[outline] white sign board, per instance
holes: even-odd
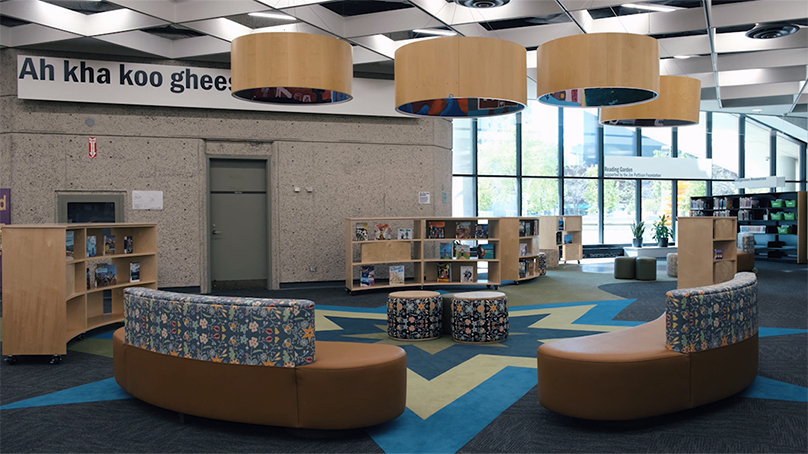
[[[659,179],[712,179],[712,159],[667,158],[661,157],[605,156],[604,173],[605,178],[636,178]]]
[[[264,111],[400,117],[405,116],[395,111],[394,81],[354,78],[352,90],[353,100],[337,104],[279,105],[244,101],[231,97],[230,70],[224,69],[134,63],[17,55],[17,95],[20,99],[117,104]]]
[[[771,176],[767,177],[742,178],[734,180],[736,188],[768,188],[785,187],[785,177]]]
[[[132,208],[135,210],[163,210],[163,191],[138,191],[132,190]]]
[[[430,192],[419,192],[418,195],[419,204],[430,204]]]

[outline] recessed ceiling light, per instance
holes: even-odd
[[[285,14],[279,13],[257,12],[248,13],[249,16],[266,18],[278,20],[285,20],[292,21],[297,20],[296,18]]]
[[[441,36],[454,36],[458,34],[453,31],[449,30],[435,29],[414,29],[412,33],[425,34]]]
[[[688,59],[692,57],[688,55],[687,55],[674,55],[673,58],[678,59]]]
[[[651,11],[660,12],[669,12],[676,11],[678,8],[667,6],[648,4],[641,4],[627,3],[620,6],[627,8],[631,8]]]
[[[753,112],[762,112],[762,109],[752,109]]]

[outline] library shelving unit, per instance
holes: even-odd
[[[345,288],[350,293],[371,289],[457,285],[483,285],[496,288],[500,285],[500,253],[499,238],[500,226],[498,218],[453,218],[449,217],[417,218],[394,217],[390,218],[345,218],[345,243],[346,247]],[[404,266],[405,273],[403,282],[391,283],[389,277],[390,266]],[[389,226],[392,239],[376,239],[378,231],[385,231],[385,225]],[[398,239],[400,229],[409,230],[411,236],[407,239]],[[486,244],[485,256],[481,257],[479,250]],[[371,266],[374,277],[371,283],[368,278]],[[466,254],[461,254],[462,245],[467,248]]]
[[[756,241],[755,258],[790,261],[803,264],[808,262],[808,242],[806,233],[808,229],[808,219],[806,215],[806,191],[801,191],[789,192],[697,197],[690,198],[691,212],[693,216],[724,216],[737,217],[739,231],[753,233]]]
[[[157,288],[157,230],[155,224],[105,224],[6,225],[3,229],[4,240],[2,352],[7,362],[14,364],[16,355],[52,355],[51,363],[58,364],[66,353],[68,341],[92,329],[124,320],[123,288],[135,286]],[[139,268],[139,281],[130,281],[130,266],[134,262]],[[88,240],[94,238],[95,255],[88,253]],[[125,252],[125,237],[131,237],[131,252]],[[114,246],[114,251],[105,250],[105,236]]]
[[[731,280],[734,276],[736,271],[736,242],[737,220],[733,217],[678,217],[678,288],[691,288],[715,284]]]
[[[535,217],[508,217],[499,219],[500,243],[502,252],[500,258],[501,280],[513,280],[517,285],[522,281],[532,279],[540,276],[538,263],[539,251],[539,219]]]
[[[570,216],[541,216],[539,219],[539,245],[541,249],[551,249],[556,248],[559,252],[559,259],[566,261],[577,260],[579,264],[583,256],[582,251],[582,216],[578,215]]]

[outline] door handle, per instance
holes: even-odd
[[[215,230],[215,228],[212,232],[212,234],[220,234],[223,233],[219,230]]]

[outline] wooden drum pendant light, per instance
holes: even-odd
[[[606,125],[637,127],[660,127],[683,126],[698,124],[699,120],[700,94],[700,80],[692,78],[679,76],[660,76],[660,93],[657,99],[647,103],[623,107],[612,107],[600,109],[600,123]]]
[[[231,42],[231,75],[232,95],[237,98],[254,102],[285,104],[317,104],[345,102],[351,100],[352,68],[352,53],[350,43],[331,37],[313,34],[285,33],[258,33],[240,36]]]
[[[539,102],[560,107],[599,107],[638,104],[654,100],[659,94],[659,51],[656,39],[643,35],[620,33],[597,33],[570,36],[556,39],[540,45],[537,51],[537,93]]]
[[[513,42],[491,38],[467,37],[446,37],[424,40],[403,46],[395,52],[395,74],[396,110],[402,113],[419,116],[452,117],[484,117],[515,113],[524,109],[527,103],[526,52],[524,47]]]

